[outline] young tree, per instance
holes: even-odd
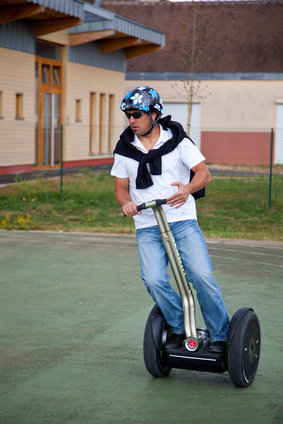
[[[188,128],[190,128],[192,108],[194,102],[206,97],[211,93],[204,94],[203,91],[208,86],[202,87],[200,80],[196,80],[195,74],[201,72],[205,72],[210,59],[203,49],[204,44],[209,37],[209,33],[213,26],[211,17],[203,16],[202,9],[208,6],[203,3],[204,2],[192,0],[192,2],[188,21],[180,23],[180,27],[183,35],[184,35],[184,45],[180,58],[182,71],[189,74],[189,78],[186,80],[181,80],[181,83],[175,83],[174,86],[177,92],[188,101],[188,118],[187,122]]]

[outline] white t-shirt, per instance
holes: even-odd
[[[178,186],[170,186],[174,182],[180,182],[184,184],[188,184],[190,180],[190,169],[197,165],[205,160],[205,158],[194,144],[189,139],[184,138],[173,151],[165,155],[161,156],[162,166],[162,175],[151,175],[153,185],[145,189],[136,189],[136,180],[139,162],[133,159],[117,154],[114,157],[114,164],[111,171],[111,175],[120,178],[129,178],[129,191],[132,201],[138,205],[142,203],[157,199],[166,199],[178,191]],[[196,211],[195,200],[191,194],[186,203],[178,209],[165,205],[163,206],[168,222],[175,222],[184,220],[197,218]],[[136,229],[149,227],[157,224],[154,213],[151,208],[142,211],[141,215],[134,215]],[[153,149],[158,149],[168,140],[173,137],[170,129],[164,130],[160,125],[160,136]],[[148,152],[135,134],[133,145],[144,153]]]

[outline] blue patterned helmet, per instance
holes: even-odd
[[[127,110],[131,109],[144,111],[148,113],[151,112],[156,112],[158,119],[162,114],[163,108],[162,101],[157,91],[150,87],[146,86],[141,86],[129,91],[125,96],[121,103],[121,110],[125,112]]]

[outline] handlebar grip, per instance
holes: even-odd
[[[167,199],[157,199],[156,201],[156,205],[159,206],[167,203]]]
[[[151,202],[143,203],[137,206],[137,211],[140,211],[148,208],[152,208],[156,206],[160,206],[167,203],[167,199],[158,199]]]
[[[137,211],[142,211],[140,210],[146,209],[146,207],[145,203],[143,203],[137,206]]]

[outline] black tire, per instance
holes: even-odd
[[[168,367],[163,359],[163,352],[158,350],[156,346],[152,330],[152,320],[150,315],[147,321],[144,333],[143,348],[144,361],[146,368],[150,374],[154,377],[158,377],[158,378],[167,376],[170,372],[172,368]]]
[[[237,327],[230,343],[227,354],[228,356],[228,372],[233,383],[238,387],[247,387],[253,382],[257,371],[260,355],[260,346],[261,342],[260,337],[260,326],[258,318],[254,311],[250,309],[242,318]]]

